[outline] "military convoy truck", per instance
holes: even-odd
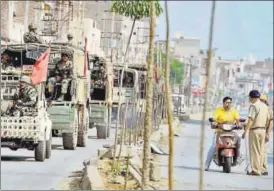
[[[61,89],[61,84],[57,82],[54,92],[54,97],[48,97],[48,89],[46,89],[46,93],[48,100],[48,112],[53,123],[53,130],[55,130],[62,134],[63,145],[64,149],[75,150],[77,146],[84,147],[87,145],[87,141],[89,121],[89,103],[88,105],[90,82],[90,74],[88,68],[86,68],[86,75],[84,75],[84,70],[85,56],[87,56],[82,49],[79,49],[69,45],[68,43],[51,43],[51,55],[49,65],[49,76],[52,76],[52,72],[55,66],[57,61],[61,59],[61,54],[64,52],[68,53],[70,61],[73,63],[72,78],[69,84],[68,91],[63,100],[61,101],[56,99],[60,96]]]
[[[9,115],[5,113],[9,105],[13,104],[15,92],[17,94],[20,79],[22,75],[30,76],[35,62],[42,52],[46,51],[47,47],[42,45],[32,44],[15,44],[13,45],[1,46],[1,55],[4,50],[9,56],[10,62],[14,67],[10,70],[1,70],[1,142],[1,147],[6,147],[12,150],[16,150],[21,148],[25,148],[29,150],[34,150],[34,157],[36,161],[43,161],[47,158],[51,158],[51,141],[52,143],[51,133],[52,123],[47,113],[46,101],[44,93],[45,87],[45,83],[41,83],[36,85],[31,85],[37,90],[38,94],[36,106],[24,113],[24,115]]]
[[[111,63],[107,62],[105,58],[93,54],[89,54],[89,67],[91,74],[91,84],[89,102],[88,100],[89,106],[89,128],[93,128],[96,127],[97,131],[97,138],[102,139],[107,139],[110,135],[110,131],[112,112],[112,97],[113,75],[113,71]]]

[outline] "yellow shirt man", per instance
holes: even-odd
[[[235,109],[225,109],[224,107],[220,107],[216,109],[213,114],[213,118],[217,121],[216,122],[221,124],[226,122],[230,123],[234,123],[237,120],[239,120],[239,114],[237,110]],[[218,132],[222,131],[221,129],[217,129],[216,132]]]

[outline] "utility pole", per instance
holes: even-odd
[[[190,107],[190,103],[192,92],[192,60],[190,60],[189,65],[189,85],[188,100],[188,107]]]
[[[29,9],[29,1],[26,1],[25,13],[24,20],[24,32],[27,32],[28,24]]]

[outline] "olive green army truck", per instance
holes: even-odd
[[[89,128],[93,128],[96,127],[97,131],[97,139],[107,139],[110,135],[110,131],[112,111],[112,94],[113,76],[112,67],[111,63],[107,62],[105,58],[94,54],[88,54],[91,75],[90,77],[91,81],[90,85],[89,112]]]
[[[41,54],[46,51],[48,47],[46,45],[28,44],[11,44],[13,45],[1,46],[1,54],[5,53],[8,57],[9,62],[12,66],[6,70],[1,70],[1,144],[1,148],[5,147],[15,151],[22,148],[25,148],[29,150],[34,150],[34,157],[36,161],[43,161],[47,158],[51,157],[52,140],[51,133],[52,123],[48,116],[47,109],[46,99],[44,94],[45,84],[44,82],[36,85],[31,84],[31,81],[28,82],[37,90],[38,94],[36,104],[32,107],[25,109],[18,107],[16,112],[11,114],[8,107],[14,104],[15,100],[14,95],[18,93],[19,89],[18,88],[20,79],[23,75],[27,76],[31,76],[34,64]]]
[[[61,94],[61,82],[58,82],[55,84],[53,96],[48,94],[48,86],[46,89],[46,96],[48,100],[48,110],[49,116],[52,121],[53,125],[53,130],[58,132],[62,135],[63,145],[64,149],[71,150],[75,150],[77,146],[81,147],[85,147],[87,144],[88,129],[89,121],[89,103],[88,105],[90,82],[89,77],[90,73],[87,67],[86,74],[84,76],[85,55],[86,56],[83,49],[76,48],[72,46],[67,43],[51,43],[51,55],[49,65],[49,78],[54,76],[53,71],[56,64],[61,58],[61,53],[67,53],[71,62],[73,67],[71,80],[70,80],[67,93],[62,101],[58,100]]]

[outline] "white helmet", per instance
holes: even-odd
[[[31,84],[31,80],[29,76],[22,76],[20,80],[20,82],[24,82],[28,84]]]

